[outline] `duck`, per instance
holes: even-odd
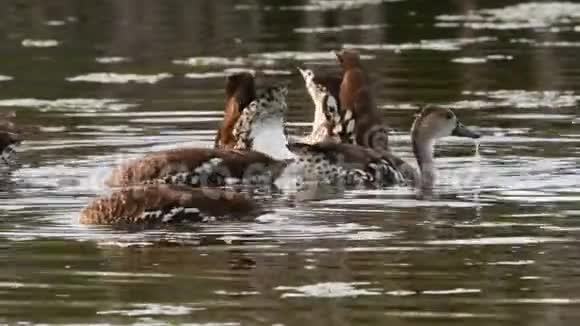
[[[431,189],[435,183],[436,169],[434,159],[434,149],[438,140],[449,136],[453,136],[474,139],[479,139],[481,135],[467,127],[459,121],[456,115],[451,109],[439,106],[427,105],[419,109],[412,124],[410,133],[413,153],[416,160],[418,169],[416,169],[410,164],[397,156],[390,151],[377,151],[372,148],[372,151],[378,153],[388,161],[394,163],[392,167],[402,175],[405,182],[406,183],[420,189]],[[346,130],[347,125],[353,125],[349,120],[340,120],[340,117],[332,116],[335,111],[325,113],[333,121],[337,121],[343,127],[330,127],[334,130]]]
[[[148,227],[189,222],[193,223],[210,222],[215,220],[232,219],[240,219],[259,215],[264,212],[263,208],[248,196],[241,193],[218,189],[197,189],[182,185],[142,185],[128,187],[116,190],[110,194],[94,199],[80,213],[79,221],[81,224],[92,225],[136,226]]]
[[[436,141],[441,138],[448,136],[456,136],[477,139],[480,135],[466,127],[458,120],[454,112],[447,108],[432,106],[425,106],[419,110],[411,127],[411,135],[413,152],[418,164],[418,170],[394,154],[389,149],[373,147],[375,154],[384,157],[386,162],[393,163],[392,167],[402,175],[405,182],[421,188],[429,188],[433,186],[435,173],[433,154]],[[324,118],[313,120],[313,128],[323,128],[328,134],[327,138],[337,142],[344,142],[356,145],[356,141],[351,142],[347,141],[356,139],[354,115],[350,109],[337,109],[341,102],[335,98],[337,91],[332,91],[322,83],[317,81],[316,75],[312,70],[299,68],[309,93],[315,105],[315,115],[319,115]],[[350,152],[355,148],[351,146]]]
[[[390,129],[381,113],[377,108],[371,89],[370,79],[361,63],[360,55],[357,51],[349,49],[345,49],[341,51],[335,51],[336,58],[343,72],[338,97],[342,114],[350,118],[353,122],[354,131],[347,137],[343,136],[341,141],[372,148],[380,151],[387,152],[389,148],[389,137]]]
[[[428,189],[432,188],[435,182],[436,171],[434,159],[434,149],[436,141],[447,136],[453,136],[474,139],[479,139],[481,135],[467,127],[460,121],[451,109],[437,106],[427,105],[422,108],[416,115],[411,128],[411,139],[413,152],[417,162],[418,170],[414,171],[412,179],[414,185],[419,188]]]
[[[226,80],[226,102],[224,118],[216,136],[213,148],[187,147],[155,152],[140,158],[126,162],[115,168],[104,183],[110,187],[123,187],[148,183],[185,184],[196,187],[203,186],[222,186],[237,181],[248,180],[258,175],[266,176],[270,173],[274,177],[280,174],[286,164],[252,148],[252,144],[248,142],[239,142],[233,132],[237,129],[242,116],[247,116],[247,102],[259,105],[263,102],[273,98],[273,92],[287,92],[287,89],[273,87],[262,92],[261,97],[257,99],[254,78],[251,74],[244,72],[231,75]],[[248,119],[244,118],[245,124]]]
[[[0,117],[0,137],[0,157],[4,163],[9,165],[14,163],[15,159],[14,151],[14,147],[21,142],[21,137],[13,123],[8,120],[9,119],[15,117],[15,113],[11,112]]]
[[[223,186],[226,182],[224,170],[234,174],[229,177],[249,176],[250,172],[261,168],[271,172],[281,169],[280,163],[266,155],[256,151],[236,149],[232,131],[244,108],[257,97],[253,75],[245,72],[231,75],[226,78],[226,99],[224,118],[215,138],[214,148],[181,148],[153,153],[142,158],[127,162],[115,168],[105,183],[112,188],[111,192],[92,199],[81,212],[78,220],[81,224],[98,225],[132,226],[137,225],[146,227],[186,222],[202,222],[217,218],[239,218],[261,210],[252,198],[228,190],[208,187],[196,188],[191,186]]]
[[[273,185],[284,188],[308,181],[326,183],[346,180],[347,184],[361,184],[371,182],[375,179],[372,175],[382,167],[388,167],[393,164],[383,164],[380,157],[368,150],[347,144],[329,144],[311,147],[307,144],[289,142],[285,128],[285,116],[288,108],[286,101],[288,89],[284,84],[267,88],[238,115],[236,110],[237,119],[232,118],[230,123],[221,125],[231,127],[221,130],[221,139],[217,139],[218,148],[203,148],[191,147],[168,150],[149,154],[142,158],[127,162],[114,169],[105,183],[110,187],[114,188],[145,184],[185,184],[192,187],[210,187],[227,186],[236,184]],[[398,180],[396,171],[387,169],[388,179]],[[241,79],[228,79],[227,83],[238,81]],[[240,92],[226,92],[231,96]],[[233,102],[229,98],[226,103]],[[224,141],[224,134],[228,140]]]

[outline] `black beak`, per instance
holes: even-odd
[[[477,139],[481,137],[481,135],[469,129],[459,122],[458,121],[456,127],[452,132],[452,136],[464,137],[468,138]]]

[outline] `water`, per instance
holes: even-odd
[[[580,166],[578,47],[580,5],[568,3],[501,1],[285,1],[113,1],[85,2],[70,0],[36,2],[5,0],[0,15],[0,111],[17,110],[17,123],[26,130],[19,169],[0,169],[0,322],[11,324],[139,324],[189,323],[196,325],[491,325],[572,325],[579,317]],[[439,179],[432,196],[417,197],[412,188],[402,188],[329,194],[311,202],[289,194],[271,202],[273,212],[250,221],[219,223],[134,232],[102,227],[85,227],[75,222],[79,211],[90,199],[107,191],[100,183],[114,164],[152,151],[189,145],[210,147],[223,108],[223,76],[236,70],[255,70],[261,83],[290,81],[290,134],[306,135],[313,110],[296,65],[332,72],[336,67],[329,51],[347,45],[361,50],[376,87],[377,101],[394,130],[393,142],[401,156],[411,158],[408,132],[415,109],[426,102],[452,106],[461,120],[483,133],[476,156],[474,142],[451,138],[444,140],[438,150]]]

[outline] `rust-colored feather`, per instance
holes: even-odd
[[[242,112],[250,103],[256,99],[256,91],[254,78],[252,74],[245,72],[244,72],[227,76],[226,85],[226,99],[223,122],[218,130],[214,144],[215,148],[232,148],[235,144],[235,138],[232,133],[234,127]]]
[[[192,173],[204,164],[214,159],[220,159],[218,167],[223,176],[241,179],[251,171],[258,172],[270,172],[275,177],[281,173],[284,163],[277,161],[266,155],[259,152],[251,151],[225,150],[198,148],[182,148],[149,154],[143,158],[128,162],[115,169],[105,183],[112,187],[134,185],[157,181],[166,177],[182,173]]]
[[[116,225],[146,225],[179,222],[184,220],[198,222],[207,217],[242,217],[256,214],[260,212],[258,205],[245,195],[233,192],[216,189],[194,189],[186,186],[168,185],[149,185],[125,188],[115,191],[111,194],[95,199],[84,208],[80,215],[80,223],[85,224]]]

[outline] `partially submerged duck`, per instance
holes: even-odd
[[[142,158],[130,161],[116,168],[105,183],[112,187],[117,187],[148,183],[185,184],[196,187],[203,186],[221,186],[231,183],[266,183],[278,177],[282,172],[286,165],[284,161],[278,160],[275,154],[282,155],[276,152],[265,153],[260,150],[262,144],[261,140],[272,139],[267,135],[256,137],[258,132],[269,131],[269,125],[254,126],[254,122],[262,122],[255,113],[264,106],[277,108],[285,104],[285,97],[288,90],[284,87],[272,87],[266,91],[247,108],[242,109],[242,113],[229,124],[230,128],[222,128],[221,137],[216,142],[220,148],[205,148],[189,147],[163,151],[149,154]],[[284,103],[272,104],[272,101],[284,101]],[[232,117],[225,117],[226,121]],[[285,146],[277,150],[284,150]],[[248,110],[253,107],[253,111]]]
[[[7,164],[12,164],[15,158],[14,155],[14,146],[21,142],[21,138],[16,128],[12,122],[8,121],[9,118],[13,118],[15,116],[13,112],[8,113],[10,114],[5,114],[2,116],[0,116],[0,157],[3,162]]]
[[[216,189],[195,189],[190,187],[177,185],[144,185],[130,187],[115,191],[111,194],[95,199],[81,211],[79,222],[83,224],[108,225],[134,225],[151,226],[163,224],[186,222],[205,222],[221,218],[241,218],[255,215],[260,213],[261,209],[253,200],[242,194]]]
[[[453,136],[477,139],[481,137],[479,134],[471,130],[461,123],[453,111],[447,108],[431,106],[427,106],[420,111],[416,116],[411,129],[412,148],[419,168],[413,178],[413,183],[417,186],[424,188],[430,188],[434,184],[436,168],[434,161],[434,147],[438,139],[449,136]]]
[[[143,158],[129,162],[116,169],[106,183],[112,187],[149,183],[186,184],[194,187],[207,186],[217,186],[239,183],[288,185],[288,180],[297,180],[293,184],[309,181],[324,183],[339,182],[348,185],[386,186],[408,182],[426,184],[432,183],[431,172],[433,147],[437,139],[453,134],[473,138],[479,137],[461,125],[452,111],[444,108],[429,108],[422,111],[412,126],[413,144],[422,174],[413,171],[411,166],[388,151],[379,151],[363,146],[328,141],[312,144],[289,144],[285,130],[285,124],[287,87],[281,86],[269,88],[242,110],[232,128],[224,131],[230,139],[226,148],[215,149],[193,148],[183,148],[150,154]],[[336,130],[349,130],[352,121],[348,119],[349,115],[337,114],[336,106],[332,112],[327,112],[330,105],[326,105],[325,117],[332,119],[332,128],[327,131],[331,137]]]
[[[414,168],[409,164],[390,152],[373,151],[388,159],[387,161],[393,163],[392,168],[399,172],[407,182],[419,188],[428,188],[432,187],[435,181],[436,168],[434,161],[434,150],[437,140],[449,136],[454,136],[475,139],[480,138],[479,134],[471,130],[461,123],[453,111],[447,108],[431,106],[426,106],[417,113],[411,128],[411,137],[413,152],[417,162],[418,170]],[[339,120],[343,127],[333,129],[346,130],[351,123],[347,120],[340,121],[341,116],[333,117],[327,112],[335,122]]]
[[[418,113],[411,129],[413,149],[419,167],[418,171],[410,165],[390,152],[371,146],[367,146],[376,150],[375,155],[385,158],[386,162],[392,163],[392,168],[401,173],[406,181],[421,187],[431,187],[434,181],[433,149],[437,139],[449,136],[456,136],[472,138],[479,138],[478,134],[468,129],[458,121],[454,113],[449,109],[438,107],[426,107]],[[356,143],[355,115],[351,110],[335,107],[341,103],[334,98],[335,94],[322,84],[316,82],[316,75],[312,70],[299,69],[305,80],[306,86],[315,105],[315,114],[324,117],[313,121],[314,128],[325,128],[327,139],[337,140],[344,143]],[[328,143],[324,145],[319,144],[313,147],[329,147]],[[349,151],[355,151],[353,146]]]

